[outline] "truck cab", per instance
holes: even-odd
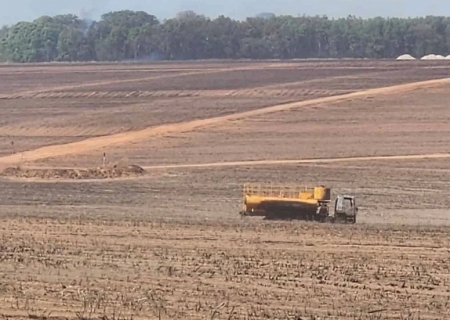
[[[356,200],[354,196],[344,195],[338,195],[335,201],[334,214],[335,220],[343,221],[347,223],[356,223],[356,216],[358,211],[358,207],[356,205]]]

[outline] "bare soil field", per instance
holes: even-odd
[[[0,142],[4,146],[0,151],[4,155],[11,153],[11,148],[7,145],[14,141],[14,151],[20,152],[54,144],[81,141],[88,138],[96,137],[143,129],[153,126],[223,115],[241,111],[251,110],[278,103],[281,99],[269,98],[265,100],[246,98],[221,99],[188,97],[183,99],[154,98],[117,100],[109,99],[74,99],[48,100],[46,104],[42,103],[39,99],[20,99],[21,110],[17,110],[17,100],[7,100],[0,102],[3,106],[0,133]]]
[[[221,75],[211,74],[204,74],[190,75],[188,81],[183,77],[179,77],[165,81],[161,81],[156,79],[138,83],[130,83],[124,84],[118,83],[114,85],[88,88],[82,89],[85,91],[96,91],[100,90],[117,91],[145,91],[149,90],[153,91],[166,90],[219,90],[244,89],[270,85],[282,85],[287,83],[308,81],[332,77],[351,75],[356,75],[366,72],[364,68],[358,69],[322,68],[288,68],[284,69],[278,68],[267,68],[263,69],[252,69],[231,71]],[[370,72],[393,71],[384,69],[370,69]]]
[[[251,161],[269,159],[276,160],[291,159],[339,157],[359,157],[391,155],[430,154],[450,151],[450,133],[448,103],[449,84],[437,87],[392,95],[363,97],[341,102],[320,104],[267,114],[257,115],[229,121],[216,125],[205,126],[192,130],[172,131],[163,136],[151,136],[146,140],[126,144],[106,149],[110,161],[118,161],[125,158],[134,163],[145,166],[234,161]],[[90,166],[100,159],[101,152],[96,151],[46,159],[36,162],[42,165],[63,166]],[[217,111],[212,109],[217,103],[211,99],[207,113],[211,116]],[[258,105],[247,104],[246,110]],[[260,106],[272,103],[275,100],[269,100]],[[235,98],[236,103],[243,101]]]
[[[64,68],[60,70],[27,70],[27,67],[23,70],[17,71],[12,68],[5,70],[0,68],[0,96],[13,93],[20,92],[25,88],[29,90],[36,90],[45,89],[49,87],[53,87],[57,88],[61,86],[65,86],[89,82],[97,83],[102,80],[109,79],[108,81],[119,81],[129,79],[135,79],[137,75],[145,78],[177,73],[177,71],[146,70],[105,70],[72,70]]]
[[[297,319],[446,319],[449,312],[450,186],[450,115],[449,102],[450,64],[445,62],[341,61],[238,62],[234,63],[212,62],[133,64],[0,65],[0,169],[4,169],[0,191],[0,316],[6,319]],[[334,194],[355,194],[360,211],[355,226],[297,222],[268,222],[255,218],[239,219],[242,199],[241,188],[244,182],[272,182],[330,186]],[[108,167],[101,168],[104,151]]]
[[[66,96],[74,87],[84,91],[89,83],[74,85],[61,94],[60,90],[51,86],[35,93],[44,94],[44,98],[34,99],[28,90],[24,90],[25,96],[17,95],[0,101],[3,125],[0,129],[1,139],[4,144],[10,144],[14,140],[14,151],[20,152],[48,145],[55,142],[51,137],[61,137],[61,143],[80,141],[87,138],[139,130],[169,123],[183,123],[194,120],[231,115],[273,105],[341,95],[356,92],[365,86],[369,88],[400,84],[410,81],[441,79],[447,75],[445,67],[423,64],[390,66],[395,71],[385,71],[389,68],[381,63],[370,62],[366,68],[360,67],[361,79],[356,75],[348,76],[345,68],[341,69],[343,76],[320,77],[314,75],[314,71],[311,67],[307,69],[298,62],[298,80],[290,80],[285,88],[277,79],[284,73],[292,72],[292,65],[282,70],[283,64],[278,66],[259,64],[239,65],[240,71],[236,71],[231,67],[217,68],[214,74],[209,71],[194,76],[204,76],[204,82],[212,85],[211,76],[221,80],[229,78],[230,83],[236,82],[233,74],[237,72],[249,72],[248,79],[242,79],[244,83],[258,82],[259,77],[249,76],[259,68],[266,68],[264,72],[276,75],[273,83],[262,86],[255,84],[251,89],[209,90],[162,90],[152,89],[154,84],[172,86],[177,77],[160,79],[153,83],[148,79],[151,91],[141,92],[137,90],[126,92],[107,91],[110,81],[103,81],[105,91],[95,91],[85,95],[82,91]],[[121,81],[113,81],[115,85],[140,85],[145,82],[139,77]],[[190,79],[195,75],[184,74],[182,82],[199,84],[199,79]],[[5,146],[3,154],[7,153],[12,149]],[[332,62],[329,70],[338,70]],[[317,70],[328,70],[322,64]],[[16,107],[18,103],[24,106],[19,111]],[[415,72],[416,78],[412,78],[411,72]],[[348,68],[353,71],[359,68]],[[307,80],[310,75],[313,80]],[[401,72],[401,68],[408,69]]]
[[[27,96],[41,92],[45,92],[61,90],[69,90],[74,88],[95,87],[106,85],[113,85],[117,83],[137,83],[151,79],[158,79],[179,77],[200,74],[219,73],[230,70],[244,70],[258,68],[264,68],[271,65],[264,64],[246,65],[229,63],[227,64],[213,64],[207,66],[183,65],[176,64],[171,66],[157,64],[153,65],[125,64],[92,64],[81,65],[53,64],[41,66],[4,65],[0,67],[0,99],[6,99]]]

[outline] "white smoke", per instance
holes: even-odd
[[[84,35],[86,35],[91,25],[93,24],[94,20],[94,15],[95,9],[93,8],[82,8],[79,15],[78,15],[81,20],[82,20],[84,24],[84,28],[83,29]]]

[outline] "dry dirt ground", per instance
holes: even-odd
[[[449,107],[450,66],[449,62],[335,61],[214,63],[210,62],[137,64],[13,65],[0,66],[0,168],[17,167],[6,171],[0,190],[0,316],[6,319],[332,319],[446,319],[449,312],[450,258],[450,166],[450,111]],[[356,194],[360,211],[356,226],[294,222],[264,222],[257,218],[239,219],[242,183],[268,181],[331,186],[334,193]],[[114,163],[137,169],[128,164],[144,167],[146,174],[119,174]],[[110,170],[100,168],[104,151]]]

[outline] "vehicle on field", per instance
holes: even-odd
[[[295,219],[325,222],[348,223],[356,224],[357,209],[355,196],[350,195],[337,195],[333,203],[331,199],[331,189],[323,186],[309,187],[270,184],[262,184],[246,183],[243,188],[243,210],[240,212],[241,216],[262,216],[266,219]]]

